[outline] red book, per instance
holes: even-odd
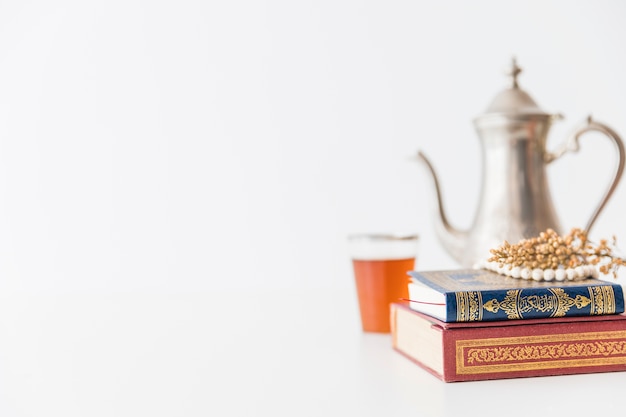
[[[393,347],[426,370],[446,382],[605,372],[626,371],[626,314],[599,316],[551,318],[489,322],[447,323],[413,310],[407,304],[395,303],[391,305],[391,330]]]

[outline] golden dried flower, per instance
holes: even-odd
[[[502,266],[506,264],[509,268],[516,267],[549,269],[568,268],[574,268],[584,265],[596,265],[601,273],[606,274],[610,273],[617,278],[617,270],[622,266],[626,266],[626,259],[614,254],[616,247],[617,237],[613,236],[610,245],[607,239],[601,239],[599,244],[595,246],[589,241],[586,232],[578,228],[573,228],[568,235],[561,237],[554,230],[550,229],[540,233],[539,236],[526,239],[514,244],[505,241],[501,247],[491,250],[492,257],[487,262],[496,262]]]

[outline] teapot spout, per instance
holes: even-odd
[[[469,235],[469,231],[465,230],[460,230],[452,226],[449,222],[445,212],[439,181],[436,173],[429,159],[420,151],[417,153],[417,159],[427,170],[429,174],[436,194],[435,205],[435,231],[440,242],[449,255],[460,264],[466,266],[473,266],[467,265],[464,254],[467,248]]]

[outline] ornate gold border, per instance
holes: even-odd
[[[505,347],[529,344],[535,345],[561,343],[573,344],[582,341],[598,343],[610,343],[610,341],[626,341],[626,331],[609,331],[607,332],[596,332],[517,337],[484,339],[456,340],[456,374],[480,374],[496,372],[511,372],[532,370],[581,367],[586,366],[626,365],[626,355],[620,356],[605,356],[601,357],[581,355],[570,359],[554,360],[535,360],[511,362],[488,365],[465,366],[465,348],[475,348],[501,346]]]

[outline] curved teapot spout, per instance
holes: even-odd
[[[438,237],[441,243],[446,250],[458,263],[462,264],[466,263],[463,256],[468,244],[469,231],[456,229],[449,222],[445,213],[439,182],[435,171],[432,165],[426,156],[419,150],[417,158],[427,169],[430,175],[436,194],[436,202],[435,229]]]

